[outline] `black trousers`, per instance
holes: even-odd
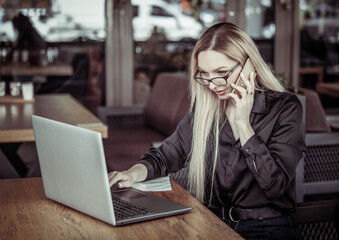
[[[281,240],[299,240],[300,238],[295,230],[294,225],[293,219],[287,215],[277,217],[260,219],[250,220],[243,220],[238,222],[234,222],[227,218],[222,220],[227,224],[233,229],[240,235],[247,240],[264,240],[268,239]]]

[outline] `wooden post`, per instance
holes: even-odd
[[[105,4],[106,18],[106,25],[107,33],[105,47],[105,79],[106,77],[105,86],[106,106],[130,106],[133,102],[133,76],[134,72],[133,61],[133,39],[132,16],[133,9],[130,0],[106,0]]]
[[[300,43],[299,13],[299,0],[294,1],[290,0],[280,0],[275,2],[275,6],[276,18],[275,16],[276,31],[274,45],[274,63],[275,69],[277,73],[285,73],[289,85],[296,89],[298,88],[299,84]]]

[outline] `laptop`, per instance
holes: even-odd
[[[119,189],[115,187],[110,188],[101,134],[95,131],[90,130],[33,115],[32,120],[36,144],[42,177],[45,194],[48,198],[110,224],[115,225],[121,225],[139,222],[184,213],[191,210],[191,208],[183,205],[133,188]]]

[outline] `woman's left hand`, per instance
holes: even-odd
[[[234,120],[235,124],[239,127],[244,124],[249,123],[249,119],[250,113],[252,109],[254,100],[254,72],[252,71],[250,75],[250,79],[247,79],[241,72],[240,76],[246,86],[246,88],[236,85],[233,83],[230,85],[239,92],[241,97],[234,93],[230,93],[228,94],[229,98],[229,100],[231,100],[234,107],[235,112],[234,113]]]
[[[250,79],[245,78],[245,77],[241,72],[240,76],[244,82],[246,86],[246,88],[236,85],[232,83],[231,86],[239,92],[241,97],[234,93],[228,93],[230,103],[229,103],[227,108],[226,113],[228,117],[232,117],[235,124],[238,130],[239,136],[242,143],[245,143],[254,133],[249,120],[250,114],[253,106],[254,98],[254,90],[255,84],[254,86],[255,73],[252,71],[250,75]]]

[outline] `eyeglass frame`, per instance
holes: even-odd
[[[200,70],[198,68],[196,71],[193,77],[195,81],[203,86],[209,86],[211,82],[215,85],[218,86],[226,86],[228,83],[227,79],[231,76],[231,75],[237,68],[240,64],[239,62],[238,64],[231,69],[224,77],[215,77],[211,79],[201,78],[203,77],[198,77],[197,75]],[[223,78],[226,82],[226,84],[217,84],[212,81],[219,78]],[[203,83],[198,81],[197,79],[200,79],[208,82],[208,84],[203,84]]]

